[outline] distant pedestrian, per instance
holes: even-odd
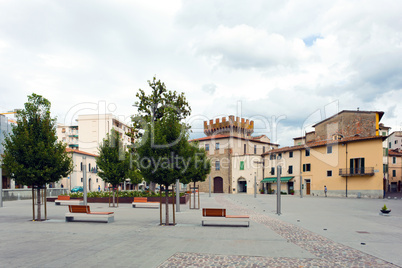
[[[324,184],[324,189],[325,197],[327,197],[327,188]]]
[[[98,192],[102,191],[101,190],[100,185],[98,185]]]

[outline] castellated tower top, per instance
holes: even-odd
[[[214,121],[214,120],[204,121],[204,133],[208,136],[216,135],[219,134],[237,136],[250,136],[254,131],[254,121],[250,121],[247,119],[237,117],[230,115],[228,121],[226,117],[221,118],[222,120],[221,122],[219,118]]]

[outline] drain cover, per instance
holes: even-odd
[[[356,231],[357,233],[368,234],[370,233],[366,231]]]

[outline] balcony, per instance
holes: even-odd
[[[339,175],[344,177],[349,176],[373,176],[374,174],[374,167],[361,167],[359,168],[349,168],[339,169]]]

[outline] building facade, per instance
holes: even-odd
[[[387,182],[387,191],[390,192],[401,192],[402,170],[402,150],[396,149],[394,150],[389,150],[389,156],[388,165],[389,171],[388,169],[389,178]]]
[[[204,122],[204,132],[207,137],[192,140],[189,142],[197,142],[200,147],[205,149],[211,162],[211,172],[207,177],[207,181],[198,183],[201,192],[228,193],[245,193],[252,194],[260,188],[260,182],[264,176],[263,171],[262,154],[279,146],[271,143],[269,138],[264,135],[256,137],[251,136],[254,130],[254,122],[243,118],[230,116]]]
[[[378,198],[382,198],[384,193],[383,154],[383,142],[387,136],[381,136],[379,122],[384,112],[368,111],[341,111],[341,112],[314,125],[315,131],[307,133],[304,137],[294,138],[295,146],[276,149],[264,154],[264,162],[268,164],[264,167],[267,172],[271,171],[270,177],[265,177],[263,181],[273,185],[267,187],[276,187],[273,182],[277,165],[282,167],[281,177],[285,179],[281,184],[281,190],[289,193],[293,190],[297,194],[320,196],[324,196],[324,187],[327,187],[329,196],[347,196]],[[293,166],[298,166],[297,170]]]

